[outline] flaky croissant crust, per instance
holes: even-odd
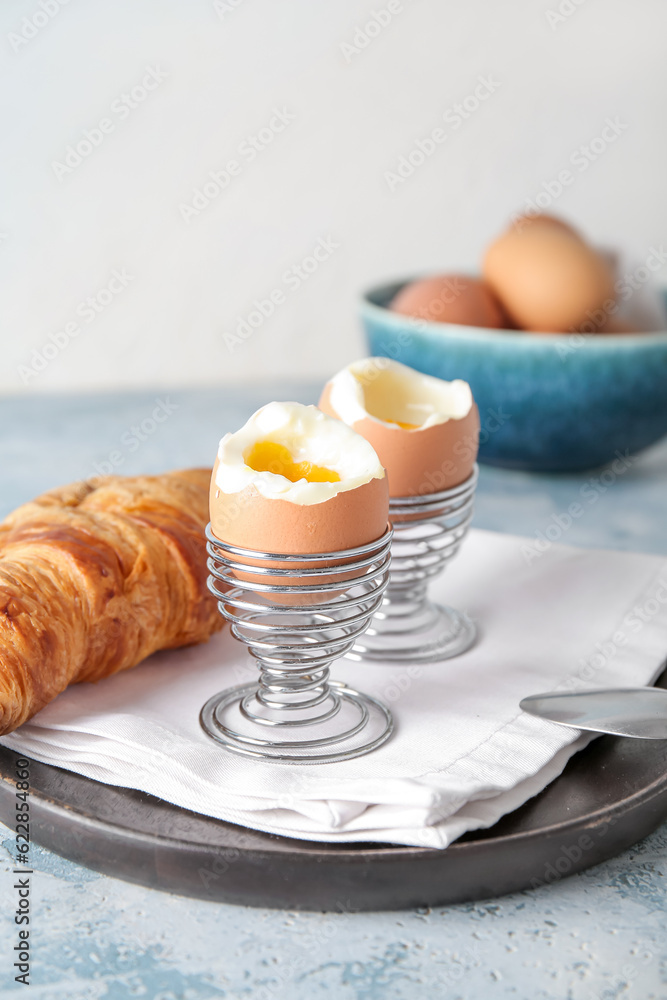
[[[97,680],[135,665],[155,651],[206,641],[223,624],[214,599],[208,593],[204,528],[208,519],[209,469],[189,469],[151,477],[104,477],[55,489],[18,508],[0,524],[0,734],[13,731],[72,683]]]

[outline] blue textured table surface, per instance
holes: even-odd
[[[667,995],[666,903],[667,825],[620,857],[551,886],[499,899],[441,909],[375,914],[304,914],[233,907],[172,896],[101,876],[33,847],[32,983],[29,996],[46,1000],[145,997],[155,1000],[212,1000],[219,997],[277,1000],[431,998],[542,998],[663,1000]],[[275,396],[315,402],[317,386],[268,386],[261,388],[137,393],[107,396],[0,400],[0,515],[52,486],[104,472],[149,473],[187,465],[211,464],[220,435],[239,426],[254,409]],[[667,442],[606,472],[572,476],[539,476],[482,467],[474,524],[480,527],[526,535],[538,546],[554,541],[667,554]],[[11,866],[14,852],[14,834],[0,825],[4,868],[2,895],[2,997],[23,996],[23,986],[13,982],[11,950],[15,941]],[[568,507],[577,501],[582,512],[569,518]]]

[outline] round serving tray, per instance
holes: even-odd
[[[32,840],[74,862],[115,877],[173,893],[222,902],[289,909],[357,911],[444,905],[492,897],[550,883],[608,859],[647,835],[667,817],[667,742],[601,737],[571,759],[562,774],[541,793],[488,829],[468,834],[444,850],[370,844],[320,844],[260,833],[187,811],[142,792],[106,785],[59,768],[33,761],[30,766],[30,824]],[[15,822],[15,752],[0,746],[0,818],[11,830]],[[667,671],[657,685],[667,687]]]

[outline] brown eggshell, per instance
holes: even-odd
[[[373,447],[386,471],[389,482],[389,496],[394,497],[414,496],[446,490],[462,483],[472,474],[478,451],[480,422],[478,408],[474,403],[468,414],[460,419],[454,419],[422,429],[409,430],[396,426],[389,426],[367,417],[355,423],[353,429],[367,439]],[[331,383],[326,383],[318,407],[333,417],[339,417],[331,404]]]
[[[390,307],[395,312],[433,322],[469,325],[487,328],[502,328],[506,323],[506,318],[491,288],[482,280],[462,275],[440,275],[417,280],[404,287],[395,297]]]
[[[215,484],[218,462],[216,458],[210,486],[210,517],[213,534],[222,541],[235,546],[271,553],[295,555],[338,551],[359,546],[379,539],[387,529],[389,500],[387,477],[380,479],[375,478],[357,488],[339,493],[322,503],[305,505],[279,499],[268,499],[251,486],[236,494],[223,494]],[[282,585],[314,584],[349,580],[355,571],[327,577],[290,578],[256,575],[237,572],[236,576],[242,580]],[[328,600],[334,595],[330,592],[321,595],[272,597],[276,603],[305,604]],[[288,568],[282,562],[239,558],[238,561],[251,565],[297,569],[308,563],[290,562]],[[326,561],[323,566],[344,565],[350,559]]]
[[[489,247],[483,261],[483,272],[513,323],[520,328],[537,332],[570,332],[592,322],[603,322],[610,305],[614,303],[613,272],[605,258],[586,244],[566,225],[536,223],[522,228],[512,227]]]

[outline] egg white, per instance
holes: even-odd
[[[332,408],[346,424],[352,425],[365,418],[390,427],[404,422],[425,428],[454,419],[461,419],[468,415],[474,403],[469,384],[462,380],[446,381],[424,374],[391,359],[380,357],[369,357],[351,364],[337,374],[330,382],[330,403]]]
[[[321,503],[340,493],[355,489],[375,478],[384,478],[385,472],[372,445],[345,424],[327,415],[315,407],[292,402],[272,402],[257,410],[241,429],[222,438],[218,451],[219,463],[215,480],[216,487],[225,494],[238,494],[251,485],[266,499],[280,499],[304,505]],[[309,462],[338,473],[340,482],[308,482],[305,478],[293,483],[284,476],[266,471],[258,472],[245,464],[244,456],[257,442],[270,441],[288,448],[294,462]]]

